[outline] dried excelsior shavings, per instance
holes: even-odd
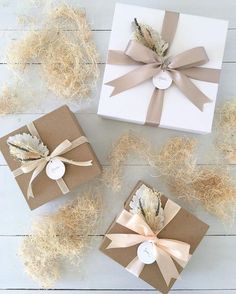
[[[123,166],[129,155],[132,154],[140,156],[151,166],[155,168],[169,186],[171,191],[178,197],[191,201],[199,201],[206,210],[225,221],[229,220],[233,215],[236,210],[236,185],[228,172],[221,168],[208,168],[197,165],[197,140],[193,138],[183,137],[175,137],[170,139],[164,144],[160,150],[154,150],[150,143],[142,138],[132,133],[128,133],[121,136],[113,148],[110,154],[109,159],[111,166],[105,169],[102,180],[106,185],[116,191],[120,189],[121,185]]]
[[[236,186],[233,180],[227,171],[219,169],[209,168],[199,168],[196,172],[196,174],[191,185],[195,197],[200,200],[204,208],[209,212],[226,221],[233,216],[236,210]]]
[[[25,266],[25,269],[29,276],[46,288],[51,287],[60,276],[61,269],[60,267],[60,263],[63,259],[67,259],[73,264],[78,265],[92,244],[92,237],[88,236],[95,233],[95,229],[101,216],[101,201],[97,191],[86,191],[69,205],[67,204],[58,211],[49,215],[40,218],[32,227],[32,235],[28,236],[24,238],[19,251],[19,254]]]
[[[0,115],[14,114],[22,109],[22,99],[20,98],[16,88],[15,87],[11,87],[8,85],[4,85],[1,90],[0,95]]]
[[[161,172],[162,175],[171,176],[177,177],[176,176],[183,171],[188,174],[192,173],[193,169],[195,168],[197,156],[196,155],[197,140],[195,139],[184,137],[175,137],[168,140],[166,144],[164,144],[158,153],[156,161],[158,168]]]
[[[224,103],[221,108],[218,109],[217,115],[218,117],[216,125],[216,146],[222,153],[224,157],[232,163],[236,163],[236,138],[235,134],[236,124],[236,101],[229,101],[225,103]]]
[[[68,98],[88,98],[92,87],[97,79],[99,74],[98,65],[98,54],[94,43],[91,37],[91,31],[86,19],[85,12],[81,9],[74,9],[67,5],[62,5],[49,13],[41,31],[30,31],[24,38],[12,43],[8,51],[8,64],[14,69],[23,72],[33,63],[40,63],[41,75],[45,81],[49,90],[53,91],[58,96]]]
[[[129,155],[133,154],[137,155],[141,158],[146,160],[150,165],[154,164],[152,161],[152,152],[151,148],[150,143],[145,140],[141,137],[131,132],[122,135],[114,145],[108,159],[111,166],[108,167],[103,170],[103,174],[102,181],[106,186],[110,188],[114,191],[120,191],[121,185],[123,166]]]
[[[197,157],[196,152],[196,139],[182,138],[180,137],[171,139],[163,146],[159,154],[158,162],[159,166],[159,170],[166,180],[169,185],[172,192],[178,197],[188,200],[198,200],[207,211],[226,221],[233,217],[236,210],[236,185],[229,173],[221,168],[214,168],[198,166],[196,160]]]

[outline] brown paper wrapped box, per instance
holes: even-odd
[[[50,152],[66,139],[72,141],[82,136],[85,136],[75,116],[66,105],[61,107],[34,121],[34,124],[43,142],[48,148]],[[85,143],[66,153],[62,156],[75,161],[85,161],[92,160],[92,166],[83,167],[66,164],[66,171],[63,178],[70,191],[74,189],[81,184],[95,177],[101,173],[101,166],[93,150],[89,143]],[[27,190],[32,173],[21,175],[15,178],[22,191],[30,209],[34,209],[62,195],[62,193],[56,182],[48,178],[44,169],[34,181],[32,186],[35,197],[27,199]],[[9,167],[12,171],[20,167],[21,164],[12,157],[9,152],[9,148],[7,144],[7,139],[11,136],[24,133],[30,133],[26,125],[0,139],[0,149]]]
[[[191,248],[189,253],[192,255],[209,228],[209,226],[184,209],[182,207],[175,217],[171,220],[169,224],[161,230],[157,236],[158,238],[178,240],[190,244]],[[126,267],[137,255],[137,249],[139,245],[123,248],[115,248],[105,249],[112,242],[105,236],[100,248],[101,251],[124,267]],[[165,282],[156,262],[145,266],[139,277],[162,293],[168,293],[176,280],[172,279],[168,287]],[[106,234],[132,234],[134,232],[118,224],[114,221],[109,228]],[[133,196],[136,192],[143,184],[151,188],[150,186],[141,181],[140,180],[126,201],[124,208],[129,211],[130,209],[129,204]],[[167,200],[167,199],[164,195],[161,199],[163,208]],[[183,268],[175,262],[177,268],[180,274]]]

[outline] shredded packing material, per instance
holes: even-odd
[[[157,168],[164,177],[166,181],[169,185],[171,190],[176,196],[184,199],[190,201],[198,200],[201,204],[209,213],[213,214],[226,222],[232,219],[236,210],[236,185],[227,170],[221,166],[217,167],[206,167],[197,165],[197,142],[195,139],[176,137],[177,138],[170,139],[162,148],[159,154]]]
[[[236,124],[236,101],[227,101],[219,108],[217,112],[216,129],[216,146],[225,159],[226,159],[231,163],[236,163],[236,138],[235,134]]]
[[[6,84],[2,87],[0,94],[0,115],[2,115],[13,114],[22,110],[23,106],[23,101],[19,95],[19,94],[16,87],[12,87]]]
[[[92,238],[90,235],[95,233],[95,229],[97,226],[101,217],[101,198],[97,189],[93,191],[89,190],[85,191],[75,200],[71,203],[64,206],[54,213],[41,217],[32,225],[32,235],[24,237],[24,238],[19,251],[19,254],[25,266],[25,269],[28,275],[42,286],[46,288],[52,287],[61,274],[60,262],[64,259],[68,259],[72,264],[79,266],[84,256],[92,245]]]
[[[88,97],[99,75],[98,64],[99,59],[96,47],[91,37],[91,30],[87,22],[85,12],[81,9],[74,9],[65,4],[54,9],[49,13],[41,31],[40,30],[32,31],[26,34],[24,38],[12,43],[8,50],[7,58],[10,67],[19,72],[23,73],[34,63],[40,63],[40,72],[43,79],[46,83],[48,89],[55,93],[59,97],[63,97],[69,99],[84,99]]]
[[[137,155],[141,158],[150,163],[150,165],[154,165],[154,157],[152,153],[152,149],[150,143],[141,137],[130,131],[131,132],[125,133],[121,136],[113,146],[108,158],[110,166],[106,168],[104,168],[103,172],[102,181],[106,186],[117,192],[121,189],[124,165],[126,161],[131,154]]]
[[[113,147],[109,157],[110,166],[104,171],[102,180],[106,186],[110,187],[114,191],[119,191],[122,185],[122,181],[124,164],[130,154],[138,155],[147,162],[150,166],[154,167],[156,171],[165,181],[168,185],[172,193],[178,197],[193,203],[197,201],[210,213],[218,217],[226,222],[232,219],[236,209],[236,186],[229,172],[224,167],[220,166],[216,168],[197,165],[197,148],[198,142],[195,138],[181,137],[174,137],[170,139],[158,150],[151,146],[151,143],[147,141],[143,138],[131,132],[122,135]]]

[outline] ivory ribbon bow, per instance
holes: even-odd
[[[177,87],[199,110],[203,111],[204,104],[212,101],[190,80],[193,79],[215,83],[219,82],[220,73],[220,69],[204,68],[199,66],[206,64],[209,60],[204,47],[196,47],[172,57],[165,58],[161,58],[153,51],[139,42],[134,40],[128,42],[128,46],[125,51],[109,50],[107,63],[114,65],[139,65],[139,67],[118,78],[108,82],[105,84],[114,87],[111,97],[136,86],[159,74],[162,70],[167,72]],[[155,88],[152,95],[149,105],[146,118],[146,124],[151,125],[158,126],[160,122],[163,105],[165,90]],[[179,18],[179,14],[174,12],[167,12],[165,14],[161,37],[168,42],[170,48],[171,43],[174,38]]]
[[[135,232],[137,234],[106,234],[106,237],[111,240],[111,242],[106,249],[119,248],[127,248],[141,243],[145,241],[149,241],[153,242],[154,248],[156,255],[156,262],[165,281],[168,287],[172,278],[178,279],[179,273],[173,260],[174,259],[181,267],[185,267],[190,257],[189,250],[190,252],[190,245],[181,241],[169,239],[162,239],[157,237],[158,233],[154,233],[142,217],[136,214],[132,214],[124,209],[116,221],[116,222],[121,225]],[[162,229],[173,219],[180,209],[179,205],[168,199],[164,209],[164,226]],[[128,265],[126,269],[138,277],[145,266],[136,256]]]
[[[85,136],[81,136],[73,141],[65,140],[54,149],[51,154],[46,157],[36,160],[29,162],[23,163],[20,168],[13,171],[14,176],[16,177],[22,174],[25,174],[33,172],[29,184],[27,191],[27,197],[30,198],[30,197],[34,198],[34,194],[32,188],[32,184],[35,179],[44,169],[49,161],[53,159],[57,159],[65,163],[83,167],[92,165],[92,160],[82,162],[70,160],[62,156],[63,155],[68,152],[84,143],[89,142]],[[63,194],[70,192],[68,187],[62,178],[56,181]],[[33,123],[32,123],[27,126],[32,136],[37,136],[39,139],[40,137]]]

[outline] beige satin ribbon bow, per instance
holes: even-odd
[[[125,51],[109,50],[107,63],[115,65],[140,65],[139,67],[118,78],[108,82],[105,84],[114,87],[111,97],[132,88],[150,79],[159,74],[162,70],[167,72],[177,87],[199,110],[203,111],[204,104],[212,101],[190,80],[193,79],[215,83],[219,82],[220,73],[220,69],[204,68],[199,66],[206,64],[209,60],[204,47],[196,47],[174,56],[165,58],[161,58],[153,51],[139,42],[132,39],[129,43]],[[165,90],[155,88],[150,101],[146,118],[146,124],[158,126],[160,122],[163,104]],[[163,24],[162,33],[162,38],[169,43],[169,48],[174,37],[178,22],[179,14],[172,12],[166,12]]]
[[[181,267],[185,267],[190,257],[190,245],[181,241],[169,239],[162,239],[157,237],[158,233],[154,233],[142,217],[136,214],[134,215],[124,209],[116,221],[116,222],[121,225],[134,232],[137,234],[106,234],[106,238],[110,238],[111,242],[106,249],[119,248],[127,248],[141,243],[145,241],[149,241],[153,242],[154,248],[156,255],[156,262],[165,281],[168,286],[172,278],[177,279],[179,278],[179,273],[173,260],[175,260]],[[180,208],[179,206],[170,200],[168,200],[164,209],[164,226],[162,229],[173,219],[178,212]],[[145,264],[141,262],[137,256],[127,265],[126,269],[138,277],[144,268]]]
[[[14,176],[16,177],[22,174],[25,174],[33,172],[28,186],[27,193],[27,197],[30,198],[30,197],[34,198],[34,194],[32,188],[32,183],[37,177],[45,168],[49,161],[53,159],[57,159],[65,163],[73,165],[80,166],[84,167],[92,165],[92,160],[81,162],[67,159],[61,155],[63,155],[68,152],[84,143],[89,142],[85,136],[81,136],[73,141],[65,140],[54,149],[51,154],[46,157],[40,158],[40,159],[29,162],[22,163],[21,167],[13,171]],[[63,194],[69,193],[69,189],[62,178],[56,181]],[[34,136],[40,137],[32,122],[28,127],[30,133]]]

